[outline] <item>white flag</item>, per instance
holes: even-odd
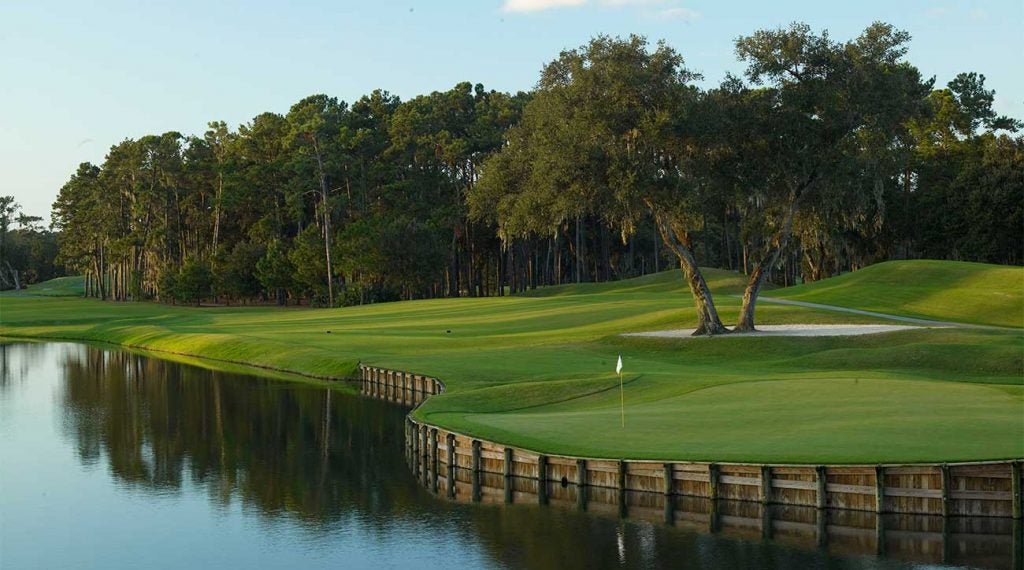
[[[616,366],[616,372],[617,374],[621,374],[623,367],[623,362],[621,356],[619,354]]]

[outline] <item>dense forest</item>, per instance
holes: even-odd
[[[349,103],[321,94],[302,99],[285,114],[264,112],[236,129],[214,121],[200,137],[171,132],[126,140],[112,147],[101,165],[83,163],[61,190],[53,211],[53,233],[47,232],[4,211],[3,255],[6,275],[33,264],[25,247],[43,256],[55,239],[61,266],[86,276],[86,294],[104,299],[131,300],[304,303],[327,306],[434,297],[502,295],[544,285],[625,278],[682,266],[709,333],[718,321],[698,267],[719,266],[750,274],[745,315],[753,327],[753,306],[762,283],[813,281],[886,259],[925,257],[1016,264],[1024,263],[1024,139],[1016,134],[1022,123],[996,114],[982,74],[963,73],[941,88],[905,60],[909,35],[877,22],[856,38],[840,42],[799,23],[738,38],[735,52],[746,67],[743,77],[729,76],[717,87],[702,88],[677,51],[664,43],[600,36],[548,63],[532,92],[504,93],[469,83],[403,101],[380,89]],[[20,283],[54,275],[51,263]]]
[[[12,196],[0,196],[0,290],[19,289],[26,285],[40,282],[64,275],[64,268],[57,262],[58,250],[57,236],[43,226],[41,217],[26,214]]]

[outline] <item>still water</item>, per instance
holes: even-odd
[[[1019,526],[1009,521],[978,521],[982,532],[952,543],[903,520],[890,521],[886,527],[910,528],[897,537],[897,552],[879,556],[853,548],[830,548],[823,543],[732,536],[721,526],[704,531],[533,504],[466,504],[435,497],[412,476],[403,457],[403,409],[328,388],[211,371],[134,354],[71,344],[0,344],[0,568],[446,568],[911,568],[940,566],[943,560],[978,567],[1018,568]]]

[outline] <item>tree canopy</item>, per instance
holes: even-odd
[[[728,76],[720,85],[703,89],[678,52],[664,42],[597,36],[579,48],[566,50],[543,67],[534,91],[508,94],[467,82],[403,101],[380,89],[349,103],[321,93],[301,99],[284,114],[264,112],[234,129],[222,121],[213,121],[200,137],[173,132],[125,140],[112,147],[101,165],[82,164],[63,187],[54,205],[53,234],[32,225],[10,229],[17,215],[5,205],[3,286],[8,287],[16,265],[23,276],[28,263],[12,249],[17,233],[33,227],[40,241],[59,244],[58,263],[86,276],[86,294],[113,300],[287,302],[327,306],[443,296],[504,295],[543,285],[625,278],[677,266],[682,270],[698,312],[698,334],[718,334],[726,331],[703,276],[702,265],[741,270],[749,276],[738,329],[754,329],[756,301],[763,283],[816,280],[883,259],[924,257],[1024,263],[1024,142],[1016,133],[1022,123],[993,111],[994,95],[980,73],[963,72],[941,89],[906,60],[910,35],[878,22],[853,39],[837,41],[800,23],[758,31],[735,40],[736,55],[747,66],[742,77]],[[37,269],[31,279],[52,275],[56,269]]]

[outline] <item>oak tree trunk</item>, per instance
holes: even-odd
[[[675,229],[659,215],[656,213],[656,223],[662,238],[666,244],[679,258],[681,269],[689,286],[697,313],[698,324],[693,336],[725,334],[729,332],[722,323],[716,309],[711,292],[690,249],[685,245]]]
[[[755,263],[749,275],[748,283],[744,291],[739,320],[733,331],[740,332],[750,332],[755,331],[755,312],[757,299],[766,277],[766,271],[776,265],[780,256],[785,249],[792,233],[793,218],[797,207],[797,196],[792,196],[776,240],[776,244],[773,250],[764,258]]]

